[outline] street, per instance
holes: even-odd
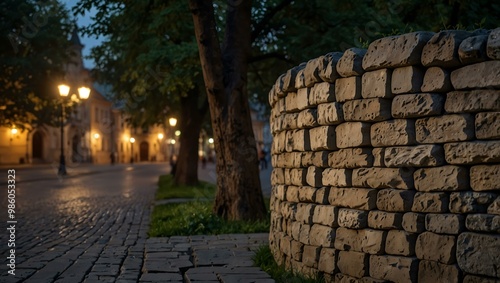
[[[54,168],[46,167],[38,169],[16,169],[15,218],[16,222],[15,227],[15,248],[7,247],[7,239],[12,237],[7,229],[7,177],[7,169],[3,169],[2,185],[5,189],[0,190],[2,212],[1,221],[2,264],[0,282],[83,282],[99,282],[113,281],[117,278],[136,281],[142,265],[144,244],[147,234],[149,213],[159,175],[168,173],[168,167],[165,163],[109,166],[111,165],[76,168],[68,168],[69,176],[59,179]],[[8,275],[8,266],[11,249],[15,249],[15,276]]]
[[[158,176],[169,172],[169,165],[165,163],[141,163],[143,164],[87,165],[68,167],[68,175],[61,179],[57,174],[57,166],[49,165],[20,168],[15,170],[15,206],[13,219],[8,219],[8,204],[13,195],[8,195],[7,185],[8,168],[2,168],[3,175],[0,183],[4,189],[0,190],[1,207],[0,218],[0,234],[3,263],[0,269],[0,282],[137,282],[143,263],[150,211],[157,186]],[[199,179],[213,183],[216,181],[215,166],[209,163],[205,169],[199,168]],[[264,194],[270,195],[270,176],[271,168],[259,172]]]

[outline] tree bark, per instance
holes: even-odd
[[[174,179],[177,185],[198,185],[198,142],[201,125],[206,109],[201,109],[198,107],[199,101],[199,89],[195,88],[189,92],[187,96],[181,98],[181,116],[179,120],[181,134],[179,139],[180,143],[179,155],[177,161],[176,171]]]
[[[228,1],[228,7],[226,19],[226,31],[222,51],[219,44],[212,1],[200,0],[189,0],[190,8],[192,13],[204,79],[210,107],[211,119],[215,142],[217,179],[217,192],[213,210],[218,215],[231,220],[246,220],[263,219],[266,215],[260,183],[258,167],[257,149],[253,133],[246,89],[248,60],[250,48],[251,30],[251,1],[247,0],[239,1],[237,5],[231,4],[235,1]]]

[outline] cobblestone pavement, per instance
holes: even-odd
[[[237,234],[210,236],[177,236],[166,238],[151,238],[146,241],[145,250],[145,258],[140,282],[191,282],[195,283],[204,282],[221,282],[225,283],[240,282],[257,282],[268,283],[275,282],[269,275],[257,267],[253,267],[252,257],[256,248],[268,243],[268,233],[260,234]]]
[[[70,176],[61,180],[51,177],[41,181],[38,177],[32,180],[28,177],[37,173],[27,170],[16,170],[16,179],[23,180],[16,184],[16,243],[15,251],[16,261],[15,276],[7,274],[6,258],[8,254],[6,224],[7,204],[6,190],[0,190],[1,204],[1,230],[0,237],[3,262],[0,268],[1,273],[0,282],[105,282],[138,281],[141,270],[149,220],[150,208],[159,175],[166,171],[164,163],[143,165],[109,167],[100,167],[99,172],[88,172],[80,177]]]
[[[8,275],[7,258],[10,254],[7,245],[8,236],[7,225],[7,190],[0,189],[0,247],[2,262],[0,266],[0,282],[73,282],[168,282],[172,280],[190,282],[273,282],[267,274],[251,266],[252,249],[267,242],[267,234],[176,237],[147,239],[150,211],[157,185],[158,176],[169,171],[165,163],[68,168],[69,176],[61,179],[56,176],[57,168],[21,168],[16,171],[16,201],[15,276]],[[0,184],[7,189],[7,170],[3,168],[5,178],[0,179]]]

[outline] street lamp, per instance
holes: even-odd
[[[175,118],[170,118],[169,121],[169,123],[171,127],[175,127],[177,123],[177,119]]]
[[[157,137],[158,137],[158,152],[159,152],[157,157],[157,161],[161,161],[159,160],[163,158],[159,158],[162,157],[163,157],[162,144],[162,140],[164,137],[163,133],[159,133]]]
[[[70,92],[70,86],[62,84],[58,86],[59,94],[61,97],[61,122],[60,127],[61,141],[61,145],[60,160],[59,165],[58,174],[62,176],[67,174],[65,161],[64,150],[64,98],[68,96]],[[90,88],[85,87],[81,87],[77,89],[81,100],[87,99],[90,94]]]
[[[133,146],[135,142],[135,138],[131,137],[129,141],[130,141],[131,145],[131,157],[130,161],[131,159],[130,163],[133,163],[134,161]]]

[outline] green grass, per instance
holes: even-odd
[[[325,282],[320,275],[314,278],[310,278],[285,270],[284,266],[281,266],[276,263],[273,257],[269,246],[261,246],[256,252],[253,258],[254,264],[270,275],[277,283],[308,283]]]
[[[216,186],[212,184],[206,182],[200,181],[198,185],[194,186],[175,186],[174,184],[173,175],[163,175],[159,177],[158,185],[159,187],[156,194],[156,199],[158,200],[176,198],[210,198],[208,199],[214,198],[216,190]]]
[[[190,202],[170,204],[155,206],[152,213],[149,237],[165,237],[177,235],[183,236],[192,235],[211,235],[220,234],[243,233],[257,233],[269,231],[269,219],[262,221],[227,221],[217,216],[212,213],[212,202],[204,201],[194,201]]]

